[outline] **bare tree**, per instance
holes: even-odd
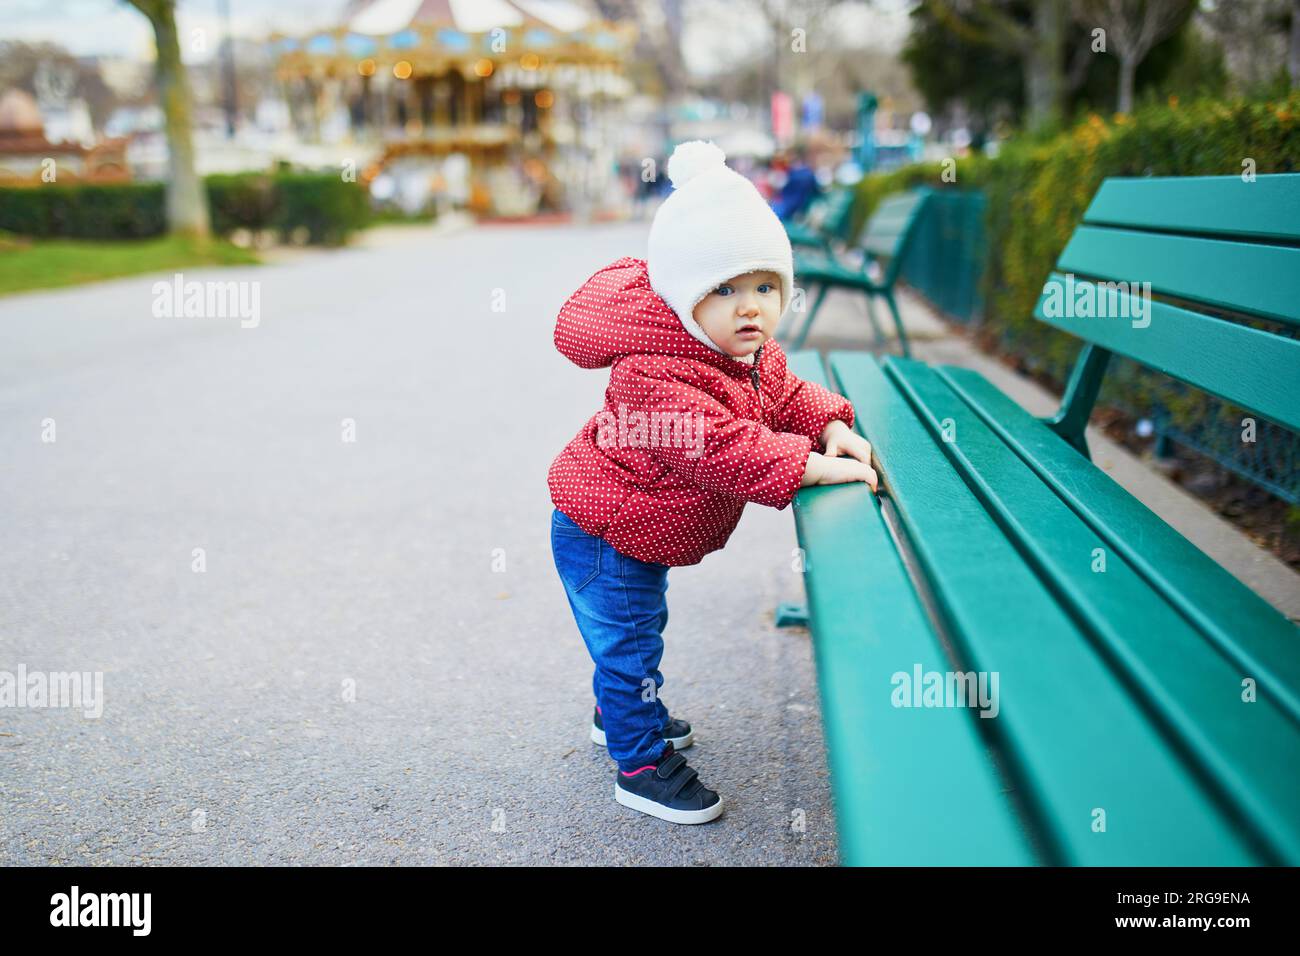
[[[175,16],[175,0],[127,0],[146,17],[154,30],[156,45],[155,79],[159,98],[164,115],[169,155],[169,175],[166,190],[166,207],[169,232],[206,239],[210,231],[208,209],[203,183],[197,174],[191,127],[192,95],[181,55]]]
[[[1291,0],[1291,18],[1289,44],[1288,66],[1291,89],[1300,88],[1300,0]]]
[[[1300,46],[1300,36],[1292,41],[1295,20],[1291,20],[1295,0],[1252,0],[1248,2],[1210,2],[1200,4],[1198,20],[1222,49],[1228,73],[1237,92],[1252,94],[1276,80],[1280,65],[1288,58],[1288,45],[1293,42]]]
[[[1077,0],[1079,18],[1087,24],[1105,30],[1105,50],[1118,58],[1120,71],[1117,112],[1130,113],[1133,107],[1134,83],[1137,68],[1154,46],[1184,24],[1193,11],[1195,0]]]
[[[636,56],[651,63],[666,98],[671,100],[685,91],[688,85],[688,73],[681,50],[683,19],[681,0],[665,0],[654,6],[632,0],[595,0],[596,8],[603,18],[612,22],[629,22],[637,25]]]
[[[829,34],[828,13],[835,4],[834,0],[752,0],[746,6],[765,22],[771,34],[773,44],[769,93],[784,87],[798,98],[816,89],[819,65],[826,66],[833,58],[830,54],[837,44]]]
[[[1012,53],[1019,57],[1023,65],[1028,126],[1035,127],[1051,123],[1063,115],[1068,87],[1075,78],[1066,76],[1064,50],[1070,19],[1068,0],[1034,0],[1029,23],[1016,17],[1007,3],[994,0],[931,0],[930,8],[936,17],[946,28],[970,42],[979,43]]]

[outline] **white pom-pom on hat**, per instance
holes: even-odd
[[[702,173],[725,167],[725,152],[711,141],[694,140],[678,145],[667,162],[667,173],[674,188],[680,189],[689,181]]]

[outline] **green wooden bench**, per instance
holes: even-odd
[[[836,243],[847,243],[852,225],[854,198],[854,189],[847,187],[839,187],[818,198],[801,218],[785,224],[787,235],[793,248],[806,247],[829,252]]]
[[[843,860],[849,864],[1300,865],[1300,629],[1146,508],[1090,461],[1083,433],[1110,355],[1126,356],[1286,427],[1300,428],[1300,174],[1243,181],[1237,177],[1110,179],[1102,185],[1049,279],[1035,316],[1085,341],[1057,415],[1035,419],[973,370],[846,352],[830,354],[831,381],[814,352],[790,356],[794,373],[837,389],[854,403],[858,429],[871,441],[881,481],[879,498],[862,485],[804,488],[794,506]],[[895,706],[918,698],[894,696],[919,672],[997,675],[996,717],[970,707]],[[1150,282],[1156,300],[1144,314],[1107,282]],[[1065,287],[1106,304],[1105,318],[1059,307]]]
[[[884,340],[874,309],[874,299],[882,298],[890,309],[903,355],[911,353],[894,295],[894,289],[905,254],[916,231],[915,227],[931,193],[927,188],[883,199],[864,227],[859,244],[863,260],[860,265],[843,261],[827,249],[816,252],[800,252],[795,255],[794,270],[798,281],[810,288],[817,286],[818,290],[809,314],[789,344],[792,351],[802,348],[827,293],[835,287],[865,293],[868,317],[876,332],[877,343]],[[874,263],[882,270],[877,278],[873,278],[870,269]]]

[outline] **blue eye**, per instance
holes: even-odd
[[[759,287],[760,292],[770,291],[774,288],[772,284],[768,283],[762,283]]]
[[[729,294],[732,288],[729,284],[723,284],[715,289],[715,293],[721,295]]]

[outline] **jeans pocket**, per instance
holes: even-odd
[[[587,532],[567,515],[558,509],[554,509],[552,515],[552,532],[577,536],[587,536]]]
[[[551,538],[555,564],[562,581],[573,594],[580,591],[600,573],[601,565],[602,539],[583,533],[575,534],[553,526]]]

